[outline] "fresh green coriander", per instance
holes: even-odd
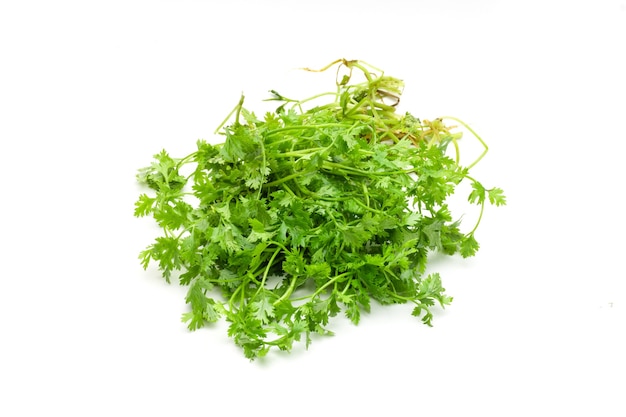
[[[439,273],[425,274],[429,254],[436,251],[449,255],[473,256],[479,248],[475,235],[487,203],[498,206],[506,204],[501,188],[487,188],[469,173],[487,152],[487,144],[461,120],[449,117],[429,121],[396,112],[404,83],[361,61],[337,60],[318,72],[337,66],[336,90],[303,100],[288,99],[272,89],[270,99],[280,103],[277,109],[260,118],[244,107],[243,97],[218,129],[224,140],[218,145],[199,140],[196,151],[183,158],[173,158],[164,150],[155,155],[151,165],[138,171],[137,179],[149,188],[135,203],[135,217],[152,216],[164,232],[139,255],[144,268],[154,261],[168,283],[174,274],[180,284],[188,287],[186,301],[191,309],[181,317],[192,331],[224,318],[229,324],[228,334],[250,360],[266,355],[271,348],[290,351],[295,342],[305,342],[307,349],[314,334],[330,335],[329,320],[341,312],[357,325],[363,312],[370,311],[370,304],[413,303],[413,314],[431,326],[433,306],[446,307],[453,299],[445,294]],[[467,233],[460,230],[460,220],[455,220],[446,201],[464,180],[472,186],[467,202],[480,206],[480,217]],[[445,123],[456,122],[471,132],[484,150],[469,166],[460,165],[460,133]]]

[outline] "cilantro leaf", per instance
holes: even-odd
[[[489,201],[492,205],[501,206],[506,204],[506,198],[502,189],[498,188],[493,188],[489,190],[488,191],[488,195]]]
[[[267,297],[263,297],[254,301],[251,305],[254,312],[254,317],[258,320],[265,324],[267,324],[274,315],[274,307]]]

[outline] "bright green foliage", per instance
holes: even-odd
[[[155,156],[152,165],[139,171],[138,179],[152,191],[140,195],[135,205],[135,216],[152,216],[164,232],[139,255],[144,269],[154,260],[168,283],[175,271],[181,285],[189,286],[186,301],[191,309],[182,317],[192,331],[222,318],[230,322],[228,333],[250,359],[263,356],[272,348],[289,351],[295,342],[304,341],[308,348],[313,334],[330,335],[329,320],[341,312],[356,325],[373,300],[381,304],[414,303],[413,314],[431,326],[433,305],[446,306],[453,300],[444,293],[439,273],[425,275],[428,256],[433,250],[465,257],[474,255],[479,247],[474,235],[486,203],[505,205],[505,197],[499,188],[487,189],[469,174],[469,167],[459,164],[459,133],[451,133],[444,120],[422,121],[409,114],[395,113],[403,83],[360,61],[335,61],[349,73],[338,80],[336,92],[300,101],[288,99],[273,91],[272,99],[281,103],[277,110],[261,119],[243,107],[243,98],[220,128],[225,140],[217,145],[198,140],[196,151],[182,159],[171,158],[165,150]],[[459,220],[454,220],[446,202],[461,181],[470,181],[472,188],[468,201],[481,207],[479,220],[469,233],[462,233]],[[352,83],[353,71],[363,73],[364,81]],[[326,102],[305,109],[305,104],[330,97]],[[192,174],[183,177],[180,170],[188,164]]]

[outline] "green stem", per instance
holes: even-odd
[[[367,205],[355,198],[355,199],[352,200],[358,205],[362,207],[367,210],[375,213],[384,215],[385,214],[383,211],[375,209],[369,206],[369,200]]]
[[[445,116],[440,119],[447,119],[455,121],[459,123],[475,136],[476,138],[482,145],[484,149],[480,156],[472,163],[467,167],[468,170],[475,166],[488,152],[488,146],[483,140],[471,127],[461,120],[455,117]],[[458,152],[458,148],[455,143],[455,147],[457,147],[457,154]]]
[[[272,256],[268,262],[262,277],[262,280],[255,294],[252,298],[256,297],[264,286],[267,279],[267,277],[272,266],[275,260],[275,259],[282,249],[280,248],[282,247],[277,247]]]
[[[318,94],[297,102],[298,105],[301,105],[308,102],[324,96],[330,95],[337,96],[337,93],[335,92],[326,92],[324,93]]]
[[[176,169],[180,169],[180,167],[188,163],[190,158],[191,159],[192,159],[197,155],[197,151],[196,151],[177,161],[176,168]],[[194,174],[192,173],[187,178],[191,177]]]
[[[285,158],[296,157],[301,158],[309,156],[321,150],[328,149],[325,147],[318,147],[314,148],[311,148],[294,151],[284,152],[277,154],[273,155],[274,158]]]
[[[267,188],[282,184],[283,183],[291,180],[300,176],[302,176],[311,173],[311,171],[299,171],[284,177],[278,180],[277,180],[264,184],[262,188]]]
[[[241,109],[243,105],[244,99],[244,95],[242,94],[240,99],[238,103],[231,111],[222,122],[216,129],[213,134],[217,134],[220,129],[224,126],[234,113],[236,113],[236,122],[239,123],[239,117]]]
[[[308,299],[312,299],[323,292],[327,287],[336,282],[340,279],[350,275],[353,272],[344,272],[344,273],[337,275],[334,277],[329,279],[325,284],[320,287],[311,295],[310,295],[292,300],[294,301],[300,301]]]
[[[485,206],[485,202],[484,200],[481,204],[481,206],[479,216],[477,221],[474,227],[468,234],[468,235],[472,235],[477,230],[480,223],[482,219],[484,211]]]
[[[410,174],[418,171],[414,168],[405,170],[385,171],[366,171],[362,170],[338,163],[328,161],[324,161],[322,168],[333,173],[339,173],[345,175],[356,175],[369,177],[384,176],[396,175],[401,174]]]
[[[229,309],[231,312],[234,311],[234,299],[242,289],[244,284],[242,282],[233,293],[229,299],[228,303],[229,305]]]
[[[368,85],[372,83],[373,81],[372,77],[369,70],[368,70],[362,65],[357,61],[354,61],[350,63],[350,67],[354,67],[360,69],[363,73],[367,80]]]
[[[296,130],[302,130],[315,129],[319,130],[324,128],[343,127],[347,127],[348,125],[344,123],[325,123],[321,124],[313,124],[309,125],[305,124],[296,126],[287,126],[275,129],[267,132],[265,137],[269,137],[279,133]]]
[[[298,280],[298,276],[293,276],[290,285],[286,292],[277,300],[272,305],[276,306],[289,297],[293,292],[295,288],[296,283]]]
[[[261,149],[262,159],[262,163],[261,168],[265,171],[267,164],[266,153],[265,149],[264,142],[265,141],[261,140],[259,142]],[[263,188],[262,186],[258,188],[257,197],[258,200],[261,200],[262,192]]]

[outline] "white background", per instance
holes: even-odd
[[[626,416],[626,327],[624,163],[626,132],[626,0],[508,2],[488,1],[228,1],[149,1],[56,2],[4,1],[0,4],[0,214],[2,241],[0,279],[0,416],[255,415]],[[508,196],[508,207],[488,209],[477,236],[482,248],[473,259],[433,259],[432,269],[440,272],[454,304],[437,314],[432,329],[410,316],[410,306],[375,308],[356,328],[340,318],[334,323],[335,337],[315,340],[308,351],[269,355],[267,360],[249,363],[226,335],[225,325],[190,333],[180,321],[186,289],[164,283],[155,269],[142,270],[137,255],[157,233],[150,220],[133,218],[133,203],[142,189],[135,184],[134,173],[164,147],[175,157],[191,153],[198,138],[214,140],[213,131],[245,92],[249,109],[261,109],[269,88],[302,98],[316,81],[293,68],[322,65],[341,57],[364,60],[407,82],[401,107],[424,119],[453,114],[471,124],[491,146],[475,174],[488,185],[502,186]]]

